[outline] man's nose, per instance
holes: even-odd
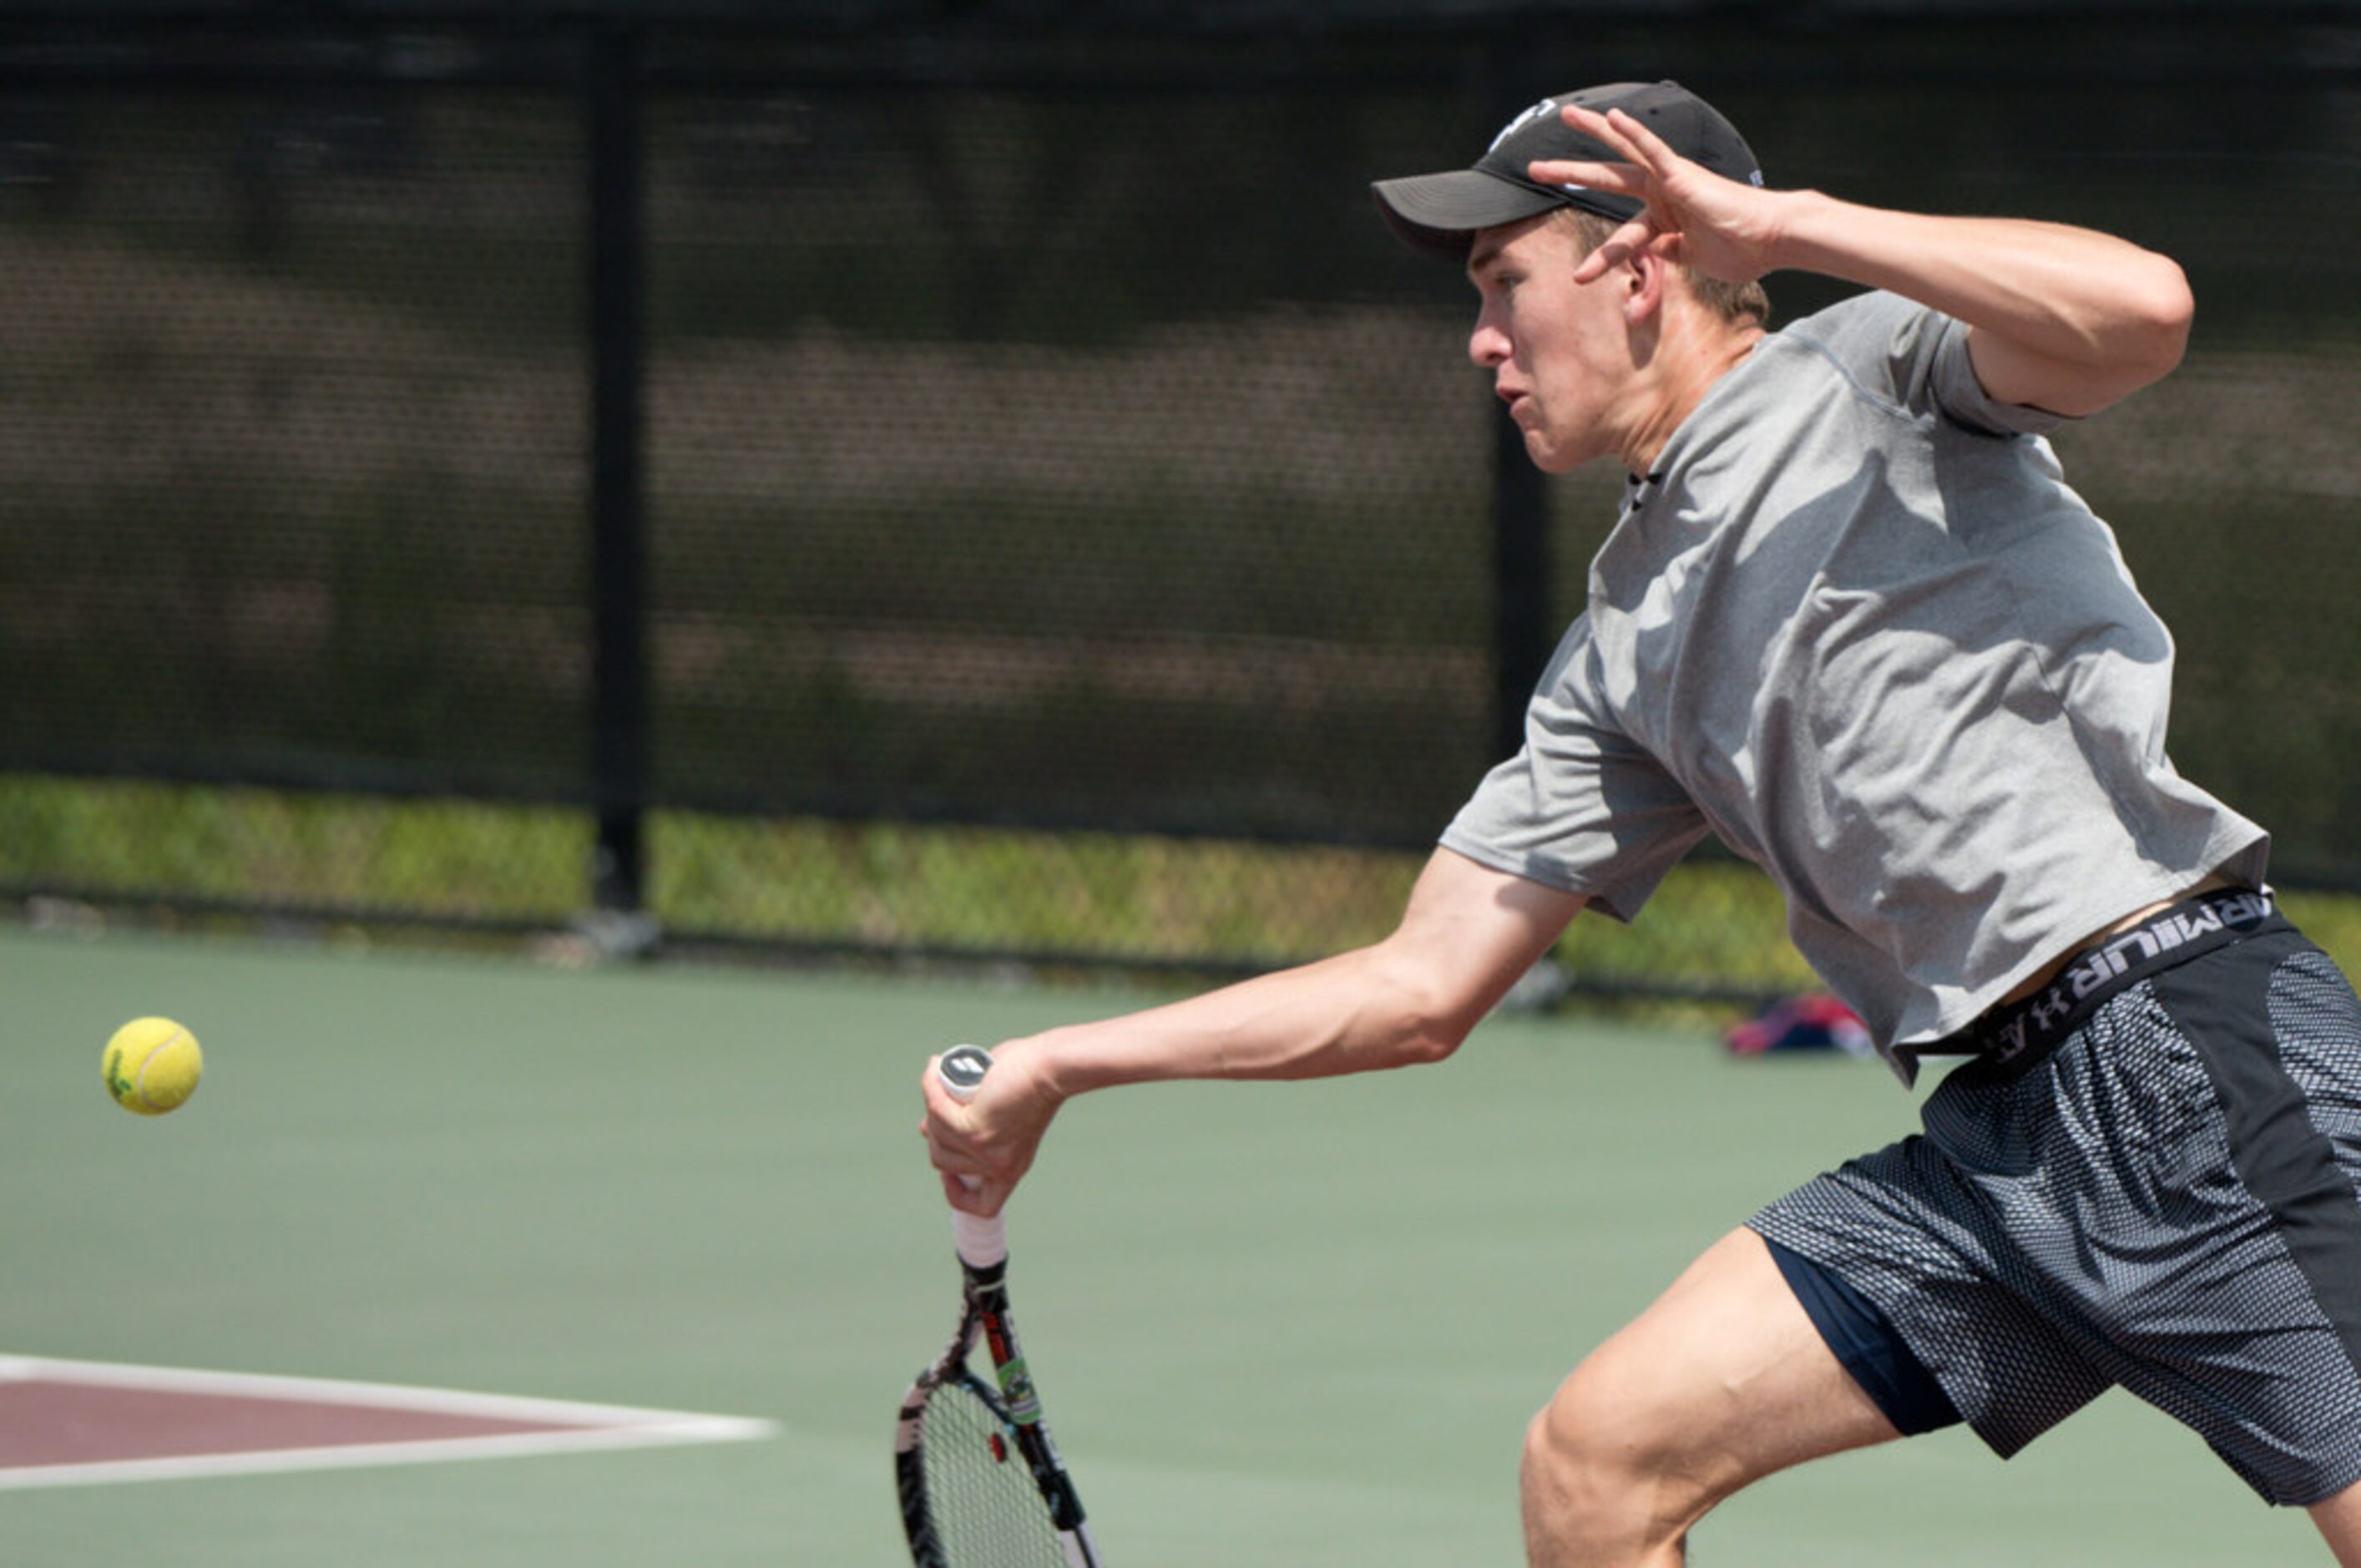
[[[1509,360],[1511,355],[1511,346],[1506,334],[1488,321],[1479,321],[1471,334],[1468,343],[1468,356],[1475,364],[1485,368],[1496,368]]]

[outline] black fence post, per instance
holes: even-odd
[[[644,501],[642,457],[645,287],[642,129],[637,35],[626,27],[593,27],[587,41],[586,81],[589,192],[589,326],[592,355],[591,439],[592,763],[598,828],[591,891],[598,910],[635,916],[644,905],[646,863],[643,822],[647,793],[650,705],[646,653]]]
[[[1554,649],[1556,632],[1551,601],[1548,492],[1545,478],[1529,459],[1520,428],[1499,409],[1494,422],[1494,626],[1495,701],[1493,747],[1496,759],[1511,755],[1522,745],[1524,709]]]

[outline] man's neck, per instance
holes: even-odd
[[[1644,376],[1647,387],[1643,417],[1619,449],[1630,474],[1644,478],[1655,471],[1657,461],[1675,433],[1722,377],[1745,361],[1763,334],[1763,328],[1752,322],[1735,324],[1700,315],[1690,318],[1697,333],[1668,336]]]

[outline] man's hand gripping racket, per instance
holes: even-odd
[[[943,1354],[917,1378],[902,1404],[895,1436],[896,1478],[906,1530],[917,1568],[964,1568],[983,1564],[1039,1564],[1043,1568],[1102,1568],[1077,1495],[1049,1434],[1010,1317],[1005,1283],[1006,1249],[1004,1219],[954,1212],[954,1237],[964,1279],[960,1325]],[[937,1082],[961,1102],[972,1097],[991,1067],[991,1056],[979,1047],[962,1044],[945,1053],[936,1066]],[[994,1377],[989,1383],[968,1365],[979,1338],[986,1347]]]

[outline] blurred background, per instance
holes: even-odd
[[[34,925],[222,925],[535,946],[557,957],[712,952],[1221,972],[1281,964],[1382,934],[1435,833],[1499,755],[1614,512],[1618,475],[1534,476],[1465,351],[1466,284],[1392,242],[1366,193],[1370,179],[1469,163],[1510,115],[1554,89],[1673,75],[1730,115],[1778,183],[1923,209],[2053,217],[2106,227],[2180,258],[2201,302],[2190,360],[2176,378],[2057,443],[2180,641],[2174,751],[2181,769],[2276,831],[2278,880],[2337,909],[2361,886],[2361,8],[2350,4],[1514,4],[1487,0],[933,0],[0,4],[0,902]],[[1584,928],[1555,979],[1573,993],[1753,997],[1805,983],[1762,880],[1708,847],[1634,931]],[[1785,275],[1770,281],[1782,322],[1842,291]]]

